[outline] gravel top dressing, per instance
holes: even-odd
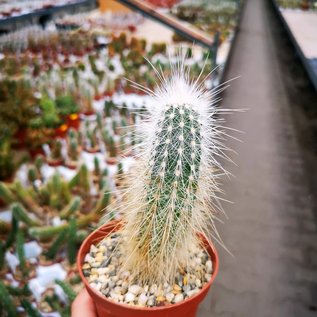
[[[83,272],[91,287],[105,296],[109,299],[115,302],[144,307],[164,306],[180,302],[187,298],[191,297],[198,293],[203,286],[211,279],[212,273],[212,262],[207,252],[202,248],[192,254],[186,270],[180,269],[175,280],[175,284],[164,283],[164,285],[139,285],[136,280],[129,271],[122,271],[122,265],[126,259],[126,255],[120,252],[120,242],[122,241],[120,233],[112,233],[102,241],[95,245],[91,245],[90,251],[85,257],[83,267],[82,265]]]

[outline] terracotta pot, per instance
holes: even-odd
[[[98,316],[99,317],[174,317],[178,316],[195,317],[198,306],[205,297],[218,272],[219,261],[217,252],[212,244],[203,234],[199,234],[202,242],[205,246],[211,258],[213,265],[213,272],[212,277],[208,283],[202,288],[198,294],[179,303],[165,306],[148,308],[126,305],[128,304],[120,304],[110,300],[92,288],[90,286],[82,271],[82,267],[85,256],[89,251],[91,245],[99,242],[109,234],[118,230],[121,226],[120,221],[113,221],[92,232],[84,241],[81,246],[77,258],[77,264],[79,273],[89,294],[92,298],[95,304]]]

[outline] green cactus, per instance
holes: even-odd
[[[68,230],[64,229],[59,234],[45,254],[45,256],[49,259],[53,260],[56,256],[58,252],[62,246],[65,242],[67,238],[67,231]]]
[[[28,178],[29,182],[33,184],[34,182],[37,178],[37,172],[35,167],[31,166],[28,171]]]
[[[67,252],[68,260],[70,264],[74,264],[76,260],[77,248],[77,239],[76,237],[77,225],[76,221],[73,217],[69,222],[68,232],[67,243]]]
[[[0,182],[0,197],[6,204],[10,204],[16,200],[15,196],[12,191],[6,183]]]
[[[69,143],[69,148],[68,152],[69,156],[72,161],[77,161],[78,159],[78,143],[76,139],[71,139]]]
[[[28,317],[42,317],[42,314],[25,298],[21,300],[21,305],[24,309]]]
[[[68,205],[64,207],[62,211],[60,213],[60,218],[62,219],[66,219],[80,209],[81,199],[79,196],[75,196],[69,203]]]
[[[64,281],[59,280],[55,280],[56,284],[57,284],[62,288],[64,292],[67,296],[69,300],[70,303],[72,303],[75,299],[77,295],[75,291],[73,290],[71,285],[68,283]]]
[[[9,293],[5,285],[1,280],[0,283],[0,295],[2,307],[4,308],[4,311],[8,314],[6,315],[12,317],[16,317],[18,316],[17,311],[12,298]]]
[[[25,241],[24,234],[22,230],[18,230],[17,232],[16,239],[16,249],[20,264],[19,265],[20,268],[24,276],[26,276],[27,272],[26,260],[25,258],[24,245]]]
[[[28,286],[28,284],[27,284],[22,287],[23,288],[19,287],[15,287],[10,285],[7,285],[6,287],[10,295],[19,297],[22,296],[29,296],[31,294],[30,290]]]
[[[94,156],[94,173],[96,176],[100,176],[100,164],[99,160],[97,156]]]
[[[110,157],[116,157],[118,153],[117,152],[117,148],[113,137],[110,136],[108,142],[108,148]]]
[[[96,119],[97,125],[100,130],[102,130],[103,126],[102,117],[102,115],[98,112],[96,116],[97,116]]]
[[[12,220],[11,229],[8,235],[6,240],[5,247],[8,248],[12,245],[15,240],[16,236],[19,226],[19,221],[13,215]]]
[[[111,192],[106,188],[103,188],[101,191],[102,195],[101,196],[97,202],[95,207],[92,212],[94,214],[100,214],[101,212],[105,210],[105,208],[109,205],[111,196]]]
[[[28,213],[23,206],[19,203],[15,203],[11,205],[11,209],[13,214],[13,217],[21,222],[25,223],[28,226],[38,226],[40,225],[40,221],[39,220],[35,218],[31,218],[28,214]]]
[[[61,140],[57,139],[53,142],[51,149],[51,158],[55,160],[59,160],[63,158],[62,155],[62,144]]]
[[[67,223],[57,226],[48,226],[36,227],[32,227],[28,229],[28,234],[32,237],[42,240],[49,239],[55,236],[61,232],[69,227],[69,223]],[[90,213],[89,214],[80,216],[77,221],[77,227],[80,228],[84,227],[90,224],[97,219],[95,211]]]
[[[19,181],[15,181],[12,188],[14,193],[22,204],[29,210],[30,210],[40,217],[42,216],[42,209],[33,198],[31,194],[25,189]]]

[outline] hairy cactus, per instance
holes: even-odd
[[[223,169],[216,159],[217,155],[226,157],[224,153],[225,147],[218,141],[225,133],[219,129],[215,115],[218,111],[212,102],[212,93],[205,90],[197,83],[189,80],[188,73],[183,66],[178,65],[173,71],[172,77],[162,79],[162,86],[152,93],[153,99],[153,106],[147,119],[141,123],[140,129],[145,139],[140,156],[133,169],[128,180],[131,186],[125,194],[125,198],[120,209],[123,213],[124,226],[123,234],[126,238],[124,245],[125,252],[131,255],[124,266],[132,270],[138,279],[146,283],[155,283],[174,282],[177,270],[181,267],[187,271],[186,264],[193,249],[197,247],[200,242],[197,236],[197,232],[209,233],[210,227],[214,229],[213,220],[217,212],[221,211],[217,197],[219,190],[217,180],[218,176],[223,173]]]

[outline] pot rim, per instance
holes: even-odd
[[[81,255],[86,244],[90,241],[92,236],[98,232],[108,227],[113,227],[112,232],[116,232],[121,225],[122,220],[114,220],[103,225],[92,232],[82,243],[77,255],[77,266],[79,274],[81,278],[84,283],[86,288],[101,300],[109,303],[109,304],[118,306],[124,309],[129,309],[137,311],[162,311],[168,309],[176,308],[195,300],[200,294],[204,292],[208,292],[211,285],[215,279],[218,273],[219,267],[219,258],[218,253],[212,242],[202,233],[198,233],[199,236],[203,243],[208,245],[212,252],[208,252],[209,256],[214,255],[213,265],[213,269],[211,279],[200,289],[198,293],[178,303],[165,305],[166,306],[147,307],[143,307],[119,303],[109,299],[104,295],[97,291],[89,285],[88,281],[84,275],[82,269],[82,264],[81,258],[85,258],[81,256]],[[95,239],[101,242],[101,239]],[[105,237],[111,233],[110,231]]]

